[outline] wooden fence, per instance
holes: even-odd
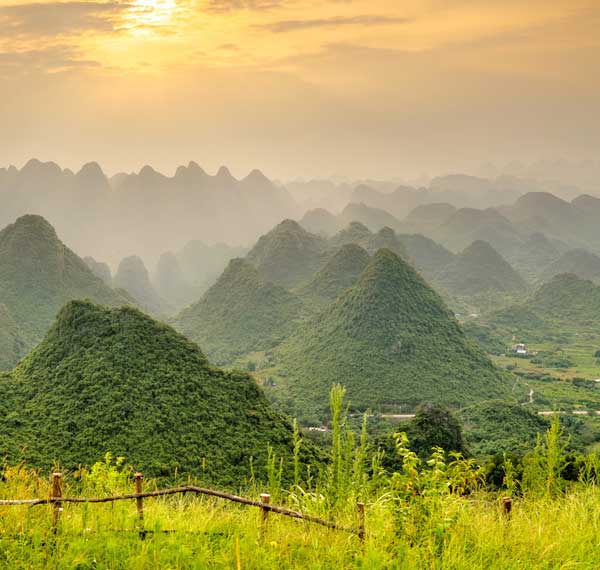
[[[105,497],[88,498],[74,497],[63,497],[62,490],[62,473],[53,473],[51,481],[51,492],[48,498],[36,499],[0,500],[0,506],[7,505],[27,505],[32,506],[48,504],[52,506],[52,532],[57,533],[63,503],[104,503],[125,500],[135,500],[138,514],[137,527],[141,537],[145,537],[144,522],[144,512],[143,499],[147,498],[190,493],[211,496],[261,509],[261,534],[265,533],[267,529],[269,512],[297,519],[324,526],[331,529],[356,534],[362,543],[365,539],[365,503],[357,503],[358,523],[356,528],[344,527],[333,521],[324,520],[318,517],[271,504],[269,494],[261,494],[259,501],[216,490],[194,486],[184,486],[144,492],[142,487],[143,477],[142,473],[134,473],[135,493]]]

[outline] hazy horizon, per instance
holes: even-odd
[[[0,154],[4,164],[23,164],[33,156],[73,168],[95,159],[110,173],[137,170],[146,163],[163,172],[173,172],[177,165],[193,159],[209,172],[226,163],[238,177],[258,167],[270,177],[285,180],[342,176],[350,178],[405,179],[455,172],[475,173],[482,163],[565,159],[569,161],[597,160],[600,143],[600,73],[599,4],[594,1],[521,2],[420,0],[395,6],[384,0],[353,0],[318,3],[307,0],[163,0],[51,1],[0,0],[0,80],[2,87]]]

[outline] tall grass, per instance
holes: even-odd
[[[422,460],[410,449],[406,434],[396,434],[396,450],[403,467],[393,474],[381,469],[381,453],[368,447],[365,419],[361,433],[355,436],[347,425],[343,389],[338,386],[331,393],[333,449],[328,467],[320,474],[312,473],[299,462],[302,438],[295,428],[294,481],[288,488],[282,484],[282,462],[270,451],[265,486],[253,480],[245,492],[256,497],[263,491],[271,492],[272,500],[355,528],[357,524],[356,501],[366,502],[366,542],[362,544],[356,535],[270,514],[265,534],[261,533],[261,511],[213,498],[183,495],[144,500],[145,539],[140,539],[135,501],[101,504],[64,504],[58,534],[51,533],[51,506],[0,506],[0,569],[176,569],[199,568],[280,569],[284,568],[445,569],[600,568],[600,494],[596,485],[599,463],[596,456],[588,456],[581,466],[579,482],[565,482],[560,476],[567,460],[564,437],[557,417],[525,462],[524,475],[518,479],[513,462],[504,458],[504,489],[493,491],[485,487],[483,470],[472,460],[434,447],[429,460]],[[133,492],[133,473],[123,460],[109,455],[90,469],[64,475],[64,495],[85,496]],[[49,496],[49,480],[23,465],[4,466],[0,478],[0,498],[28,498]],[[501,496],[513,496],[513,510],[508,517],[499,505]],[[146,488],[158,487],[157,481],[147,481]]]

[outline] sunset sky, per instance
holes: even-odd
[[[0,166],[20,165],[33,156],[74,168],[89,160],[98,160],[109,173],[136,170],[147,162],[168,173],[192,158],[211,172],[225,162],[238,177],[256,167],[273,177],[346,175],[352,177],[404,177],[472,169],[484,161],[533,160],[543,158],[600,159],[600,0],[163,0],[31,2],[0,0]]]

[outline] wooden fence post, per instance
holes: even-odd
[[[358,536],[361,543],[364,543],[365,539],[365,504],[362,502],[357,503],[358,513]]]
[[[51,498],[56,499],[62,498],[62,474],[58,472],[52,473],[51,486]],[[62,511],[62,502],[57,501],[52,503],[52,531],[55,535],[57,533],[60,514]]]
[[[261,537],[264,537],[267,531],[269,510],[261,506]],[[260,499],[263,504],[270,504],[270,495],[266,493],[260,494]]]
[[[136,501],[138,517],[138,522],[137,526],[139,530],[141,539],[145,537],[144,526],[143,499],[142,497],[137,497]],[[134,473],[135,489],[135,494],[142,494],[142,488],[143,474],[139,472]]]
[[[503,497],[501,505],[502,505],[502,511],[504,515],[508,518],[510,518],[512,507],[512,498],[508,496],[504,497]]]

